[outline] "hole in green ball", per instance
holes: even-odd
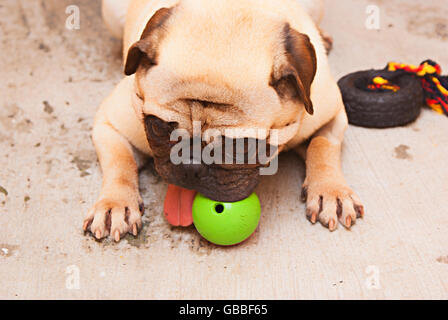
[[[219,214],[223,213],[224,209],[224,208],[223,204],[219,204],[221,203],[215,205],[215,211]]]

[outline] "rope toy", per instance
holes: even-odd
[[[444,114],[448,117],[448,76],[441,76],[441,66],[432,60],[424,61],[418,66],[393,62],[388,63],[385,70],[393,72],[411,73],[421,78],[421,82],[425,93],[426,104],[435,111],[440,114]],[[397,92],[401,88],[390,81],[382,77],[376,77],[372,79],[372,83],[368,85],[368,89],[373,91],[382,90],[387,90]]]

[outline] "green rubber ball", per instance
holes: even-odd
[[[261,208],[259,199],[255,193],[252,194],[247,198],[237,202],[219,202],[211,200],[198,193],[194,200],[192,209],[194,225],[203,238],[215,244],[224,246],[235,245],[249,238],[256,229],[260,219]]]

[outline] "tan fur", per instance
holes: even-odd
[[[132,152],[131,145],[151,156],[142,120],[144,115],[154,115],[166,121],[178,122],[181,128],[192,130],[192,121],[199,120],[208,128],[219,130],[231,128],[244,128],[279,129],[281,150],[295,149],[311,138],[310,146],[307,152],[307,177],[304,185],[307,197],[308,216],[314,223],[318,219],[332,230],[336,229],[338,214],[343,225],[350,227],[362,210],[360,202],[344,181],[340,164],[341,145],[347,122],[339,89],[330,72],[324,46],[318,29],[307,11],[295,0],[131,0],[126,18],[123,42],[124,61],[127,61],[129,49],[142,38],[142,34],[154,14],[161,8],[174,8],[170,17],[160,26],[163,36],[157,36],[157,48],[150,69],[140,66],[135,74],[124,78],[100,107],[96,118],[93,137],[103,171],[104,181],[99,201],[89,212],[83,228],[89,230],[99,239],[111,233],[117,241],[127,232],[136,233],[141,226],[141,218],[136,212],[141,199],[139,194],[137,168]],[[281,36],[286,24],[299,35],[306,35],[315,51],[315,61],[308,59],[295,67],[301,81],[311,76],[304,74],[315,62],[316,72],[308,94],[314,108],[314,115],[307,113],[302,100],[282,100],[270,83],[273,74],[281,72],[281,66],[288,62],[285,46]],[[222,107],[202,108],[195,105],[195,101],[207,101]],[[303,57],[306,47],[299,45],[296,54]],[[312,7],[313,1],[301,0]],[[109,2],[121,0],[103,0]],[[108,226],[108,214],[111,220]]]
[[[167,26],[166,34],[160,46],[158,65],[143,79],[139,81],[146,95],[146,102],[142,109],[145,114],[153,114],[166,121],[179,122],[181,127],[191,130],[191,120],[198,120],[189,116],[190,106],[180,104],[174,105],[170,103],[180,98],[215,100],[220,103],[237,104],[241,112],[227,115],[229,119],[223,119],[221,114],[213,114],[214,110],[204,110],[203,118],[213,119],[214,129],[239,128],[283,129],[286,124],[291,124],[297,132],[297,123],[301,117],[301,112],[295,112],[293,120],[289,111],[288,104],[282,104],[273,90],[266,90],[266,86],[269,82],[275,57],[283,53],[280,38],[285,22],[290,23],[291,28],[309,36],[317,54],[317,71],[311,91],[311,101],[323,100],[320,107],[313,116],[313,123],[317,123],[317,127],[305,128],[303,134],[286,130],[280,134],[280,141],[288,141],[295,135],[297,144],[299,138],[306,139],[322,124],[333,118],[342,104],[336,107],[323,92],[328,90],[330,96],[339,91],[329,72],[328,63],[319,33],[311,19],[294,0],[278,2],[273,0],[269,1],[224,1],[189,0],[181,2],[175,14],[173,27]],[[125,56],[129,47],[139,39],[151,15],[166,2],[150,1],[146,8],[141,1],[136,1],[139,14],[134,18],[132,8],[128,16],[128,21],[143,21],[139,27],[130,27],[125,30],[138,30],[137,35],[131,36],[129,31],[125,31]],[[227,18],[234,23],[234,28],[229,28],[227,23],[221,22]],[[146,10],[149,16],[145,19],[140,18]],[[231,37],[233,45],[229,48],[228,41]],[[320,83],[326,83],[326,87],[315,86]],[[197,11],[197,16],[191,14],[191,10]],[[235,22],[234,16],[241,17]],[[334,88],[327,88],[331,84]],[[226,59],[220,59],[224,55]]]

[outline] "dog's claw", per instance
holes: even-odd
[[[83,231],[87,231],[89,224],[89,220],[86,220],[83,225]]]
[[[134,224],[132,228],[132,234],[135,236],[139,235],[138,234],[138,229],[137,224]]]
[[[365,214],[364,207],[361,205],[357,205],[356,207],[355,205],[355,210],[357,214],[358,219],[359,218],[363,218]]]
[[[349,228],[351,227],[352,223],[352,221],[351,216],[347,216],[346,219],[346,227]]]
[[[100,230],[98,230],[95,232],[95,236],[97,240],[100,240],[102,236],[102,234]]]
[[[334,231],[335,229],[335,222],[332,218],[329,222],[329,223],[328,227],[330,231]]]
[[[114,238],[116,242],[119,242],[120,240],[120,234],[119,230],[116,230],[114,234]]]

